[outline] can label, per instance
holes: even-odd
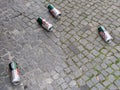
[[[42,19],[42,25],[46,30],[50,31],[52,28],[53,27],[52,24],[51,24],[44,19]]]
[[[12,75],[12,79],[11,77],[12,81],[12,83],[15,85],[19,85],[20,83],[20,78],[17,64],[16,62],[11,62],[9,65]]]
[[[16,70],[12,70],[12,83],[15,83],[20,81],[19,73],[18,69],[14,69]]]
[[[104,32],[102,31],[99,32],[99,33],[101,37],[105,40],[106,40],[106,37]]]
[[[108,42],[109,43],[111,39],[113,39],[111,36],[108,32],[109,31],[105,31],[107,30],[102,26],[98,28],[100,36],[104,39],[104,41]]]
[[[51,12],[53,16],[57,17],[61,15],[60,11],[55,8],[54,8],[51,10],[49,11]]]

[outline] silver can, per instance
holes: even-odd
[[[61,12],[57,9],[51,4],[50,5],[49,3],[48,8],[50,12],[54,17],[59,18],[60,15],[61,17]]]
[[[48,22],[44,19],[40,17],[37,19],[37,21],[42,27],[48,31],[52,31],[53,29],[53,25]]]
[[[11,62],[9,65],[9,67],[11,71],[11,80],[14,86],[15,85],[19,85],[20,83],[20,77],[17,64],[16,62]]]
[[[108,32],[103,26],[100,26],[98,29],[100,35],[104,40],[105,42],[110,43],[111,43],[111,41],[113,38],[112,37]]]

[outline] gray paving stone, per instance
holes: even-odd
[[[100,81],[95,77],[94,77],[90,80],[95,84],[96,84]]]
[[[88,59],[94,59],[95,58],[92,54],[88,54],[90,55],[87,55]]]
[[[113,71],[110,67],[105,70],[109,73],[112,73]]]
[[[89,88],[92,88],[94,85],[95,84],[91,81],[88,81],[87,84]]]
[[[77,84],[75,80],[73,80],[69,83],[70,87],[75,87],[76,85]]]
[[[62,78],[59,78],[57,81],[58,84],[60,85],[66,81]]]
[[[119,77],[120,73],[119,71],[115,71],[116,72],[114,73],[117,77],[118,75]]]
[[[79,62],[79,58],[78,60],[77,56],[76,56],[72,58],[74,62],[77,62],[75,63]]]
[[[64,83],[61,85],[63,90],[65,90],[68,86],[68,84],[66,83]]]
[[[101,73],[105,76],[109,75],[107,74],[109,73],[104,70],[102,70]]]
[[[120,85],[120,80],[117,80],[113,83],[115,83],[115,85],[119,87]]]
[[[117,90],[118,88],[113,84],[109,86],[109,89],[112,90]]]
[[[2,75],[5,71],[5,67],[4,63],[0,63],[0,73],[1,71],[0,76],[3,77],[3,75]]]
[[[105,89],[105,87],[100,83],[99,83],[95,86],[99,89]]]
[[[99,52],[95,50],[92,50],[91,53],[96,56],[100,53]]]
[[[112,64],[112,68],[115,70],[119,70],[119,68],[116,64]]]
[[[0,56],[2,56],[6,54],[7,52],[7,50],[6,49],[2,49],[1,51],[0,49]]]
[[[102,62],[101,67],[105,69],[106,67],[107,69],[107,66],[104,62],[103,64]]]
[[[71,69],[67,68],[63,70],[68,74],[71,72]]]
[[[111,75],[109,75],[108,78],[110,82],[114,82],[115,78],[115,76]]]
[[[82,74],[82,70],[79,69],[79,70],[74,71],[73,73],[75,76],[75,78],[77,78],[81,76]]]
[[[99,76],[98,74],[99,81],[101,81],[105,80],[105,78],[101,73]]]
[[[47,90],[54,90],[52,86],[53,85],[48,85],[47,88]]]
[[[73,45],[69,45],[71,46],[68,46],[73,53],[77,55],[78,54],[81,52],[77,49],[77,47]]]
[[[88,85],[83,85],[85,86],[81,86],[80,89],[83,90],[89,90],[89,89]]]
[[[94,87],[92,88],[90,89],[92,90],[98,90],[98,88]]]
[[[45,89],[63,90],[65,87],[65,90],[80,90],[80,87],[86,84],[91,87],[91,90],[97,89],[101,89],[105,90],[110,89],[116,89],[120,88],[119,81],[116,79],[119,78],[119,69],[120,63],[118,59],[120,58],[119,51],[120,51],[119,46],[120,37],[119,36],[119,5],[119,0],[101,1],[87,0],[89,1],[81,0],[40,0],[42,1],[36,0],[31,0],[27,1],[21,0],[16,0],[15,2],[7,0],[2,0],[0,4],[0,20],[2,21],[0,24],[1,31],[0,32],[0,52],[1,60],[0,65],[4,63],[4,69],[0,71],[4,73],[7,73],[5,65],[8,63],[9,59],[8,52],[11,52],[16,59],[19,63],[21,68],[21,74],[24,78],[24,82],[30,84],[28,89],[31,90],[35,89],[36,90],[47,90]],[[110,45],[106,44],[98,35],[97,29],[100,24],[105,26],[112,36],[113,36],[114,40],[113,39],[114,44]],[[36,20],[40,15],[52,23],[54,27],[53,32],[47,32],[40,27],[37,23]],[[49,14],[46,6],[51,3],[62,12],[61,20],[57,20]],[[8,74],[5,80],[1,80],[2,82],[6,82],[6,86],[2,89],[15,90],[21,90],[21,88],[13,88],[8,80]],[[82,70],[82,76],[78,73],[74,74],[73,72],[80,70],[78,69]],[[76,86],[73,82],[70,86],[71,81],[76,82],[77,80]],[[100,82],[96,82],[96,81],[96,77]],[[70,79],[64,79],[68,77],[69,75]],[[92,69],[96,67],[96,71]],[[52,85],[48,84],[48,83],[52,82]],[[63,77],[63,80],[58,80]],[[57,83],[57,80],[62,83]],[[65,55],[66,59],[60,57],[64,57]],[[37,68],[37,74],[35,72]],[[50,72],[54,70],[56,72]],[[102,85],[104,80],[104,86]],[[66,83],[65,86],[62,84]],[[16,28],[18,30],[13,30]],[[84,78],[86,80],[81,80]],[[92,81],[95,81],[91,84]],[[34,71],[34,75],[32,74]],[[66,84],[68,87],[66,88]],[[89,82],[88,84],[87,79]]]
[[[112,82],[110,82],[107,80],[102,83],[104,84],[102,85],[107,86]]]

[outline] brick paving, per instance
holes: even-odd
[[[1,30],[0,31],[0,90],[119,90],[120,88],[120,23],[120,0],[1,0],[0,7],[0,26]],[[10,80],[10,75],[8,65],[11,60],[18,62],[21,78],[21,82],[22,82],[20,86],[15,86],[11,85]],[[105,26],[108,31],[114,37],[112,44],[110,45],[104,42],[100,37],[98,33],[97,29],[99,25]],[[39,26],[36,20],[39,16],[43,17],[55,26],[53,32],[46,32],[43,28]],[[50,2],[52,4],[62,12],[61,20],[57,20],[51,16],[48,11],[47,6]]]

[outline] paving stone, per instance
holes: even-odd
[[[117,77],[118,75],[119,77],[120,73],[119,71],[115,71],[116,72],[114,73]]]
[[[88,50],[92,50],[94,47],[94,45],[92,44],[87,44],[86,47]]]
[[[112,73],[113,71],[110,67],[105,70],[109,73]]]
[[[109,0],[111,1],[103,0],[99,1],[89,0],[88,1],[82,0],[40,0],[42,1],[36,0],[31,0],[27,1],[21,0],[16,0],[15,2],[7,0],[2,0],[0,4],[0,20],[2,21],[0,24],[1,31],[0,32],[0,52],[1,60],[0,64],[2,69],[0,69],[1,72],[6,73],[6,65],[9,61],[9,57],[8,52],[11,52],[19,63],[21,68],[20,71],[23,78],[24,76],[24,82],[28,84],[28,89],[31,90],[35,89],[36,90],[40,90],[38,89],[44,90],[48,89],[53,90],[79,90],[83,89],[86,90],[86,87],[89,86],[91,90],[119,89],[120,89],[119,80],[116,79],[119,78],[119,68],[120,64],[119,60],[120,56],[119,54],[120,48],[119,44],[120,39],[119,34],[119,21],[120,23],[119,17],[120,13],[119,4],[119,0]],[[100,38],[98,34],[97,29],[100,24],[105,26],[114,38],[113,45],[108,45]],[[53,32],[47,32],[40,27],[37,23],[36,20],[39,15],[49,21],[53,24],[54,28]],[[46,7],[50,2],[63,13],[60,20],[54,19],[51,15],[50,16]],[[11,86],[7,75],[5,80],[1,79],[0,83],[6,82],[5,87],[4,84],[2,89],[9,90],[21,90],[21,88],[15,88]],[[78,72],[81,70],[82,74]],[[16,28],[18,30],[13,30]],[[92,68],[96,68],[95,70]],[[2,87],[1,83],[0,86]]]
[[[92,64],[93,63],[88,63],[86,64],[87,68],[89,68],[90,69],[94,67]]]
[[[95,50],[92,50],[91,53],[96,56],[100,53]]]
[[[65,82],[63,78],[59,78],[57,81],[57,82],[59,85]]]
[[[91,79],[94,84],[98,83],[100,81],[96,78],[98,77],[94,77]]]
[[[101,73],[105,76],[109,75],[107,74],[109,73],[104,70],[102,70]]]
[[[72,79],[70,77],[66,76],[64,79],[66,83],[69,83]]]
[[[110,82],[114,82],[115,78],[113,75],[109,75],[108,78]]]
[[[84,55],[80,53],[79,55],[78,53],[78,58],[81,59],[85,56]]]
[[[88,81],[87,84],[89,88],[93,87],[94,85],[94,83],[92,81]]]
[[[2,56],[6,54],[7,52],[7,50],[6,49],[2,49],[1,51],[0,49],[0,56]]]
[[[77,49],[77,47],[73,45],[69,45],[71,46],[68,46],[73,53],[77,55],[78,54],[81,52]]]
[[[105,87],[100,83],[99,83],[95,86],[99,89],[105,89]]]
[[[92,90],[98,90],[98,88],[94,87],[92,88],[90,89]]]
[[[76,57],[78,56],[76,56],[72,58],[75,63],[76,61],[76,63],[80,60]]]
[[[81,86],[85,85],[86,84],[84,80],[81,78],[77,80],[78,84]]]
[[[77,70],[72,73],[76,76],[74,77],[77,78],[81,76],[82,74],[82,70]]]
[[[70,87],[72,87],[76,86],[76,82],[77,81],[73,80],[69,83]]]
[[[103,63],[101,64],[102,68],[105,68],[103,69],[107,68],[107,65],[105,63]]]
[[[81,60],[83,63],[84,64],[88,63],[89,60],[87,59],[89,58],[85,58]]]
[[[110,82],[107,80],[102,83],[104,84],[102,85],[107,86],[112,82]]]
[[[74,66],[70,66],[70,68],[72,71],[73,72],[79,69],[78,68],[76,65],[72,65]]]
[[[2,75],[5,71],[5,67],[4,63],[0,63],[0,73],[1,71],[0,76],[3,77],[3,75]]]
[[[57,72],[54,76],[53,74],[53,79],[58,79],[59,78],[59,74]]]
[[[71,69],[67,68],[63,70],[68,74],[71,72]]]
[[[113,83],[115,83],[115,85],[119,87],[120,85],[120,80],[117,80]]]
[[[89,90],[89,89],[88,85],[83,85],[85,86],[81,86],[80,89],[83,90]]]
[[[117,87],[113,84],[108,87],[110,90],[117,90]]]
[[[116,64],[112,64],[112,68],[115,70],[119,70],[119,68]]]
[[[98,76],[99,81],[101,81],[105,80],[105,77],[101,74],[99,75]]]
[[[94,59],[95,58],[92,54],[88,54],[90,55],[87,55],[88,59]]]
[[[68,84],[66,83],[64,83],[61,85],[63,90],[67,88],[68,86]]]
[[[53,85],[48,85],[47,88],[47,90],[54,90],[52,86]]]
[[[107,54],[108,50],[104,49],[103,49],[100,51],[104,54]]]

